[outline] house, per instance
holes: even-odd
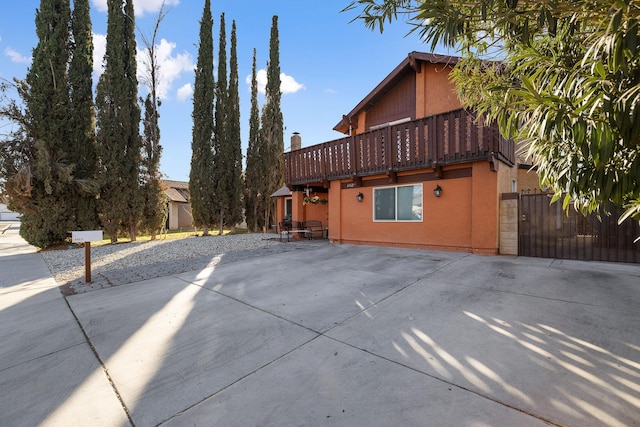
[[[345,134],[343,138],[304,148],[292,136],[292,150],[284,155],[285,182],[292,195],[278,198],[278,220],[288,214],[295,221],[319,219],[328,225],[328,239],[335,243],[385,245],[471,252],[480,254],[517,253],[517,205],[502,214],[512,220],[503,222],[502,251],[500,223],[501,195],[518,191],[518,178],[528,170],[518,168],[513,141],[502,138],[496,126],[486,126],[472,113],[462,108],[448,75],[457,62],[456,57],[412,51],[394,70],[348,113],[339,120],[334,129]],[[510,243],[504,236],[513,237]]]
[[[163,180],[165,188],[164,192],[168,198],[168,215],[166,227],[169,230],[189,229],[193,228],[191,209],[190,204],[189,183],[181,181]]]

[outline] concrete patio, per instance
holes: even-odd
[[[640,266],[510,257],[488,257],[469,254],[311,242],[302,249],[220,265],[216,267],[63,297],[40,255],[19,237],[15,225],[0,236],[0,426],[70,425],[113,426],[355,426],[628,426],[640,424]]]

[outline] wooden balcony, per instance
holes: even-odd
[[[425,168],[485,160],[493,161],[498,160],[511,165],[515,162],[514,145],[513,141],[502,138],[496,125],[486,127],[471,113],[462,109],[457,110],[367,132],[308,147],[284,154],[284,165],[285,181],[287,185],[301,185],[324,182],[338,179]]]

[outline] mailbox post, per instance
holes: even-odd
[[[90,251],[92,241],[101,241],[103,238],[103,234],[101,230],[91,230],[87,231],[72,231],[72,243],[84,243],[85,253],[85,283],[91,283],[91,249]]]

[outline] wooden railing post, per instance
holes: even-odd
[[[359,171],[358,162],[359,164],[359,159],[358,148],[356,142],[356,138],[352,135],[349,136],[349,137],[351,152],[351,167],[352,169],[351,173],[353,176],[357,176]]]

